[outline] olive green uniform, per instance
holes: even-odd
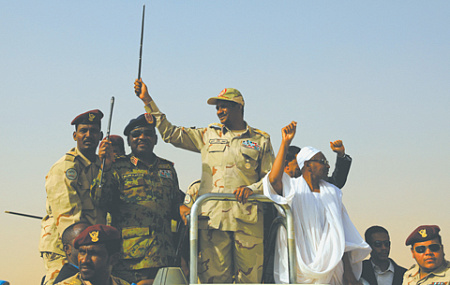
[[[114,274],[130,282],[136,282],[142,279],[147,279],[144,273],[149,269],[173,265],[175,254],[174,236],[171,231],[171,219],[179,220],[179,208],[184,198],[184,193],[179,189],[177,175],[172,162],[156,157],[151,166],[131,155],[116,158],[111,171],[105,172],[105,182],[103,194],[104,202],[111,215],[111,225],[117,228],[122,233],[123,249],[120,262],[114,267]]]
[[[92,183],[98,176],[101,163],[98,156],[93,163],[85,157],[77,148],[73,148],[52,166],[46,177],[45,185],[47,194],[46,207],[47,214],[43,219],[41,225],[41,235],[39,245],[39,249],[43,258],[46,269],[46,285],[52,284],[66,260],[61,239],[61,235],[67,227],[77,222],[82,221],[91,224],[105,224],[106,220],[105,212],[96,207],[94,202],[95,198],[91,195]]]
[[[55,284],[56,285],[81,285],[85,284],[82,279],[80,273],[77,273],[77,274],[64,280],[60,282]],[[129,285],[131,284],[125,281],[117,277],[111,276],[111,281],[112,281],[111,285]]]
[[[202,175],[198,195],[209,193],[232,193],[237,187],[246,186],[252,189],[254,193],[262,193],[262,185],[261,180],[271,169],[274,157],[269,135],[257,129],[247,126],[244,132],[236,135],[223,124],[212,124],[205,128],[189,128],[177,127],[171,124],[153,101],[144,108],[156,118],[156,125],[164,141],[172,144],[177,147],[201,153],[202,157]],[[200,233],[199,237],[201,254],[199,268],[199,275],[202,282],[215,283],[230,282],[234,274],[237,283],[255,283],[261,281],[263,257],[263,216],[262,209],[258,203],[248,203],[244,204],[228,201],[209,201],[202,206],[202,216],[207,219],[200,219],[199,225]]]
[[[425,277],[421,279],[420,277],[419,266],[416,264],[412,266],[409,270],[405,272],[403,279],[403,285],[450,285],[450,261],[444,260],[443,264],[438,268],[429,274]]]

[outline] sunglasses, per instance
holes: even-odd
[[[375,241],[370,244],[374,247],[378,248],[382,247],[383,244],[386,247],[390,247],[391,243],[390,241]]]
[[[414,248],[415,251],[420,254],[425,252],[427,248],[432,252],[437,252],[441,249],[441,245],[439,244],[432,244],[428,246],[418,246]]]
[[[130,132],[130,136],[134,138],[140,137],[143,133],[145,135],[143,136],[151,137],[155,135],[155,134],[154,130],[145,129],[141,130],[137,129]]]
[[[329,165],[329,162],[325,159],[322,159],[318,160],[310,160],[308,161],[318,162],[324,165]]]

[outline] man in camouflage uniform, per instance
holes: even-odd
[[[422,225],[417,228],[410,234],[405,243],[411,246],[411,253],[417,264],[413,265],[403,276],[403,285],[446,285],[450,284],[450,262],[445,259],[441,236],[439,234],[440,228],[436,225]]]
[[[91,184],[98,175],[101,164],[100,160],[96,153],[97,147],[102,137],[101,124],[102,112],[96,109],[80,114],[70,123],[75,126],[73,137],[78,145],[68,152],[52,166],[46,177],[45,185],[47,194],[46,207],[47,215],[42,219],[39,249],[44,260],[46,271],[44,284],[51,285],[62,267],[67,260],[64,251],[61,236],[65,229],[72,224],[80,221],[92,224],[105,223],[105,213],[95,206]]]
[[[231,88],[224,89],[217,97],[210,98],[207,103],[211,105],[216,105],[217,113],[221,123],[212,124],[205,128],[186,128],[173,126],[158,108],[148,93],[146,85],[140,79],[135,81],[135,92],[145,104],[145,109],[156,117],[156,125],[160,132],[163,140],[181,148],[201,153],[202,157],[202,175],[198,195],[209,193],[234,193],[241,203],[226,201],[211,201],[203,205],[199,225],[199,249],[201,253],[199,267],[199,276],[202,283],[232,283],[234,278],[235,283],[260,283],[262,274],[263,254],[263,213],[260,205],[253,203],[246,204],[248,196],[254,193],[262,193],[262,186],[261,179],[270,171],[274,157],[269,135],[257,129],[250,127],[244,120],[244,99],[238,90]],[[189,207],[196,198],[186,194],[185,205],[180,210],[183,217],[190,211]]]
[[[78,263],[80,268],[80,272],[54,285],[81,285],[85,284],[100,285],[104,284],[113,285],[130,285],[126,281],[111,275],[112,268],[119,258],[121,246],[121,241],[120,232],[113,227],[104,225],[94,225],[88,227],[77,236],[74,241],[74,247],[79,251],[78,256]]]
[[[112,217],[111,225],[121,231],[123,242],[123,252],[120,260],[114,268],[114,275],[131,282],[154,279],[159,268],[173,265],[175,257],[175,246],[171,229],[171,219],[179,220],[179,205],[183,202],[184,194],[179,188],[177,175],[172,162],[161,158],[155,155],[153,150],[157,140],[153,117],[149,114],[142,114],[127,125],[123,133],[127,136],[132,153],[125,156],[117,157],[110,171],[105,171],[104,202]]]

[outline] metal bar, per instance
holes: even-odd
[[[111,97],[110,106],[110,114],[108,123],[107,134],[106,138],[109,140],[110,134],[111,125],[112,119],[113,109],[115,100],[114,96]],[[100,171],[102,171],[101,174],[99,184],[100,189],[102,187],[102,183],[104,172],[103,170],[105,166],[106,155],[105,153],[105,157],[103,157],[102,161],[102,165]]]
[[[201,205],[206,202],[211,200],[230,201],[237,201],[234,194],[214,193],[209,193],[199,196],[191,208],[190,217],[191,221],[190,226],[190,284],[198,284],[198,243],[198,216],[201,211]],[[290,274],[289,272],[290,283],[295,285],[296,281],[295,246],[293,220],[291,210],[289,205],[276,204],[282,207],[285,213],[287,226],[287,231],[288,247]],[[264,195],[259,194],[255,194],[248,197],[248,202],[266,202],[275,203]]]

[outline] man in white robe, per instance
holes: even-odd
[[[297,278],[297,283],[357,284],[362,272],[362,261],[371,251],[370,246],[365,242],[352,223],[342,202],[342,193],[340,189],[325,181],[330,167],[324,155],[318,150],[311,147],[304,147],[297,156],[298,163],[303,175],[297,178],[291,178],[283,172],[286,152],[295,134],[297,123],[293,122],[282,129],[282,142],[278,153],[271,171],[263,180],[264,194],[278,204],[287,204],[292,208],[294,222],[296,250]],[[276,283],[289,283],[286,232],[282,227],[278,234],[275,253],[274,276]]]

